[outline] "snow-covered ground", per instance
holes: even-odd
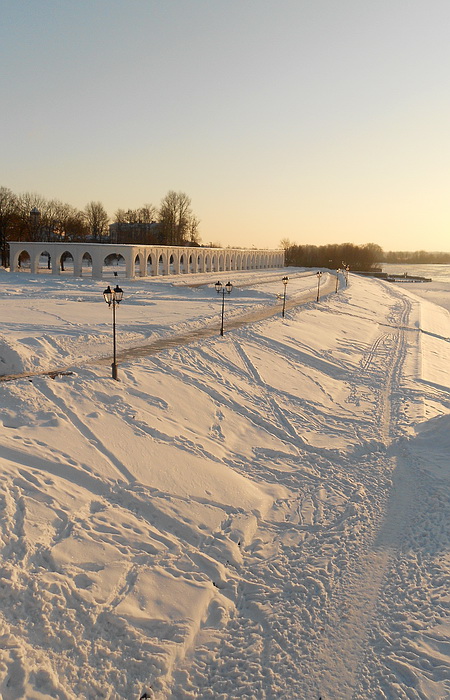
[[[450,697],[450,525],[449,453],[450,443],[450,325],[445,285],[431,298],[432,285],[400,286],[353,276],[335,293],[335,277],[325,274],[320,282],[328,293],[316,303],[317,276],[297,269],[232,274],[235,290],[225,301],[225,336],[219,335],[221,305],[213,274],[121,281],[125,297],[116,314],[120,382],[111,380],[111,313],[101,295],[107,281],[0,272],[0,375],[25,375],[0,384],[0,692],[3,699],[138,699],[144,692],[158,700],[189,698],[279,700],[445,699]],[[282,275],[289,274],[286,318],[281,316]],[[242,325],[242,320],[266,312],[273,316]],[[65,370],[51,377],[42,372]]]

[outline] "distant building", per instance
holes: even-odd
[[[115,222],[109,226],[109,243],[126,244],[156,245],[161,243],[161,228],[158,222],[153,221],[151,222],[136,222],[132,223],[124,222]]]

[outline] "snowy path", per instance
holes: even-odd
[[[375,613],[380,590],[392,560],[401,543],[403,531],[414,503],[414,490],[408,477],[398,466],[394,457],[392,461],[393,486],[381,526],[376,540],[354,565],[354,570],[346,577],[345,584],[336,597],[334,615],[331,630],[331,639],[327,638],[326,628],[321,640],[320,663],[324,670],[318,682],[319,688],[324,697],[345,700],[358,697],[357,689],[359,672],[370,627]],[[396,425],[391,423],[391,396],[399,390],[398,383],[405,355],[405,341],[403,327],[407,326],[409,306],[406,300],[402,299],[395,311],[395,316],[390,319],[400,330],[390,334],[381,333],[361,361],[363,372],[369,372],[372,365],[382,358],[385,370],[385,380],[379,395],[378,418],[380,440],[387,452],[393,435],[397,434]]]
[[[161,337],[148,343],[142,343],[134,347],[128,347],[117,352],[117,362],[150,356],[169,349],[185,345],[216,336],[218,332],[217,321],[212,322],[207,319],[198,327],[191,328],[184,333],[165,334]],[[271,304],[259,306],[256,310],[250,310],[232,315],[226,322],[225,332],[238,329],[243,326],[279,315],[283,303]],[[314,280],[303,291],[287,298],[285,305],[286,312],[311,301],[316,301],[317,295],[317,284],[315,276],[310,274],[306,276]],[[71,366],[65,364],[64,366],[42,371],[33,371],[0,375],[0,381],[9,381],[19,378],[46,375],[53,377],[71,371]],[[329,274],[325,274],[320,289],[320,295],[322,300],[335,289],[335,278]],[[112,356],[97,357],[88,361],[89,364],[111,364]],[[63,323],[67,323],[67,321],[53,314],[55,318]],[[240,285],[241,287],[250,286],[250,283]],[[33,312],[38,312],[37,308],[31,307]],[[300,275],[304,279],[305,275]]]

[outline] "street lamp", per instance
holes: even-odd
[[[112,379],[118,380],[116,357],[116,306],[122,301],[123,291],[117,284],[113,291],[109,285],[104,291],[103,294],[106,303],[110,306],[112,306],[113,332],[113,352],[112,375]]]
[[[341,271],[342,270],[338,269],[336,271],[336,284],[335,293],[337,293],[339,284],[339,275]]]
[[[221,324],[221,328],[220,333],[222,337],[224,334],[224,306],[225,292],[231,294],[233,287],[232,283],[230,281],[225,285],[221,285],[223,284],[219,281],[215,284],[215,288],[218,294],[222,293],[222,301]]]
[[[317,273],[318,284],[317,291],[317,297],[316,301],[319,302],[320,298],[320,284],[322,273],[323,272],[319,271]]]
[[[284,319],[285,315],[286,295],[287,285],[289,279],[286,275],[282,279],[282,281],[284,285],[283,306],[282,309],[282,316]]]

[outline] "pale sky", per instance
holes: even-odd
[[[450,0],[0,0],[1,184],[16,193],[33,192],[83,208],[88,201],[101,201],[111,217],[118,208],[136,208],[146,203],[157,205],[169,189],[190,195],[203,243],[276,248],[284,237],[296,243],[376,243],[386,250],[450,250]]]

